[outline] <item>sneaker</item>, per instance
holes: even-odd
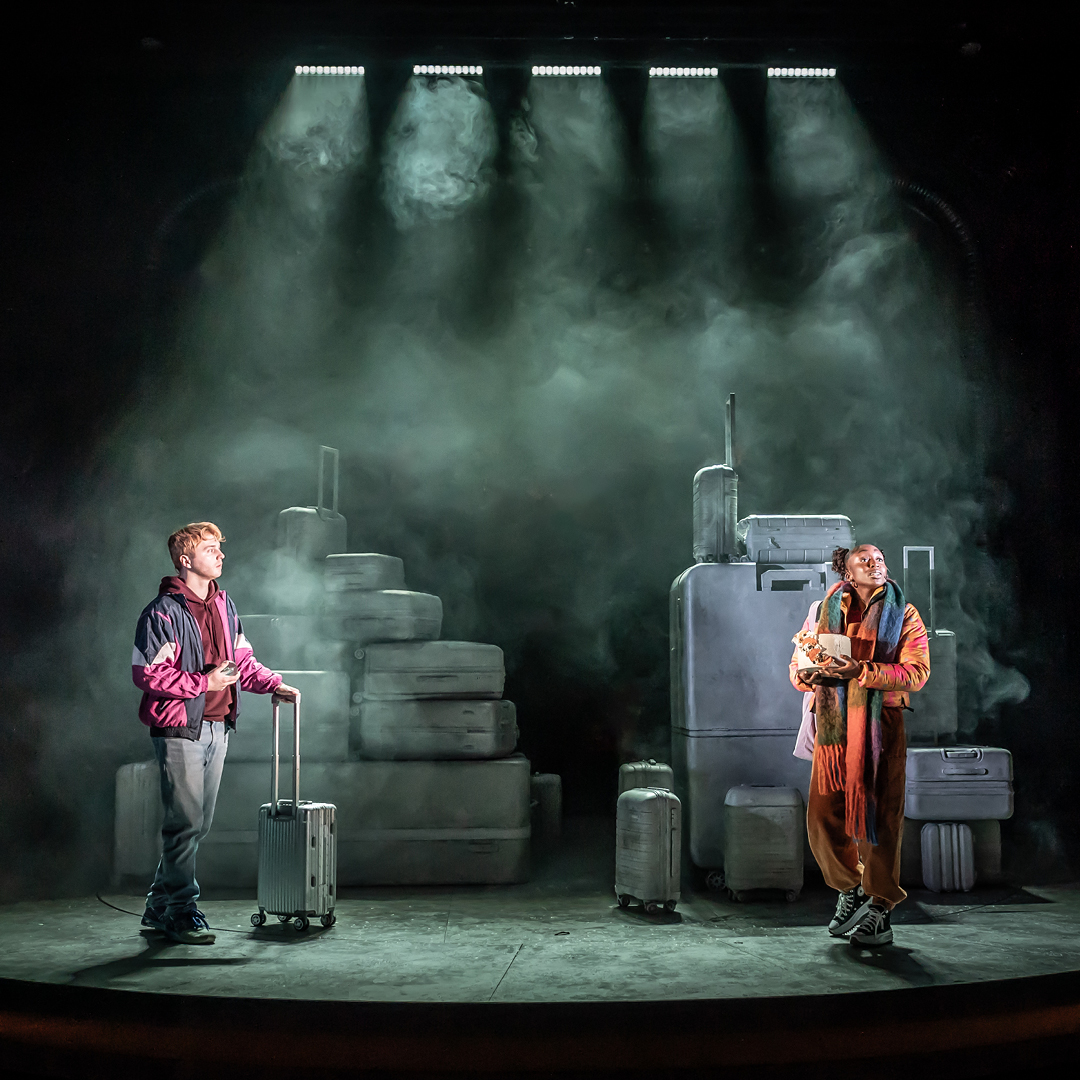
[[[853,888],[840,893],[834,915],[828,926],[829,933],[834,936],[841,937],[845,935],[860,922],[871,906],[871,900],[860,884]]]
[[[141,921],[141,928],[162,932],[165,932],[166,928],[165,924],[166,916],[166,912],[164,908],[158,908],[147,906],[144,911]]]
[[[876,946],[890,944],[893,940],[893,932],[891,926],[891,912],[882,905],[873,903],[849,939],[852,944],[863,946]]]
[[[210,931],[206,920],[202,913],[195,907],[178,913],[166,919],[164,929],[169,938],[180,943],[195,944],[212,944],[216,939],[215,934]]]

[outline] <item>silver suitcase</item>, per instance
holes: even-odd
[[[696,562],[718,562],[737,554],[736,525],[738,479],[733,468],[725,464],[706,467],[698,471],[693,480],[693,554]]]
[[[741,549],[752,562],[770,564],[830,564],[835,548],[852,548],[856,542],[851,520],[843,515],[794,516],[790,515],[750,515],[737,523],[737,535]]]
[[[514,753],[518,738],[515,705],[508,700],[428,699],[403,699],[399,700],[365,700],[358,707],[358,727],[354,741],[361,757],[373,759],[400,760],[461,760],[502,758]]]
[[[297,931],[307,931],[311,918],[319,918],[324,928],[333,925],[336,896],[337,862],[335,827],[335,806],[330,803],[301,801],[299,795],[300,753],[300,701],[293,702],[293,723],[292,800],[280,800],[279,795],[279,702],[275,699],[272,706],[271,802],[260,806],[258,821],[258,876],[257,893],[258,911],[251,916],[252,926],[264,925],[268,913],[277,916],[282,923],[292,920]]]
[[[489,644],[453,641],[372,644],[356,653],[362,664],[353,699],[357,703],[365,699],[440,698],[498,698],[502,695],[505,679],[504,656],[500,647]]]
[[[301,753],[306,761],[346,761],[349,756],[349,704],[350,682],[348,674],[342,671],[302,671],[281,670],[285,683],[301,690],[305,717],[301,732]],[[258,705],[263,696],[243,692],[243,708],[236,728],[229,737],[228,757],[230,761],[268,761],[272,759],[271,718]],[[283,757],[291,758],[291,748],[286,747]]]
[[[907,752],[905,791],[905,816],[912,819],[944,821],[1004,820],[1013,814],[1012,755],[1007,749],[990,747],[956,746],[955,747],[909,748]]]
[[[326,614],[321,623],[322,635],[334,640],[345,640],[358,643],[427,640],[438,638],[441,631],[443,612],[441,599],[435,595],[405,590],[335,591],[326,595]]]
[[[811,763],[791,755],[801,721],[801,695],[792,688],[788,676],[792,637],[804,621],[810,602],[823,598],[827,582],[836,580],[827,566],[780,567],[742,562],[696,564],[677,578],[672,587],[670,612],[672,760],[676,791],[683,803],[691,859],[698,867],[720,871],[724,864],[724,805],[728,789],[743,783],[797,788],[807,798]]]
[[[664,763],[658,763],[654,758],[622,764],[619,770],[619,794],[636,787],[648,787],[674,790],[674,775],[671,766]]]
[[[681,803],[673,792],[657,788],[634,788],[622,793],[617,802],[615,891],[619,905],[625,908],[636,900],[651,914],[659,910],[674,911],[680,896]]]
[[[975,875],[977,881],[989,884],[1000,884],[1004,882],[1000,821],[992,820],[963,822],[971,828]],[[923,887],[922,847],[921,833],[925,823],[920,821],[905,819],[901,852],[901,867],[900,884],[905,887]]]
[[[796,900],[803,886],[805,813],[803,800],[799,790],[792,788],[746,785],[730,788],[725,799],[725,832],[724,871],[725,885],[735,900],[743,900],[747,892],[759,889],[782,890],[790,903]]]
[[[320,450],[318,477],[318,497],[316,506],[294,506],[281,511],[278,517],[277,547],[303,562],[320,562],[328,555],[345,551],[347,546],[347,520],[338,513],[339,471],[339,454],[336,449],[323,446]],[[333,496],[327,500],[326,491],[330,486]]]
[[[346,641],[328,639],[322,634],[321,615],[289,614],[277,615],[257,614],[242,616],[242,629],[258,661],[275,671],[288,670],[312,671],[321,670],[345,671],[350,668],[355,647]]]
[[[927,823],[921,829],[921,839],[923,882],[926,888],[935,892],[970,891],[976,879],[974,853],[971,827],[961,823],[947,823],[941,824]]]
[[[332,593],[353,591],[400,590],[405,588],[404,568],[401,558],[377,553],[341,553],[328,555],[323,564],[325,590]]]
[[[113,880],[118,883],[122,878],[133,876],[146,878],[153,875],[159,861],[162,847],[163,807],[161,793],[160,769],[156,759],[124,765],[117,770],[115,785]]]

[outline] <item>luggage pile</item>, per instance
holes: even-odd
[[[651,915],[661,910],[673,913],[680,898],[682,825],[680,800],[672,791],[674,776],[670,766],[650,759],[626,764],[620,767],[616,825],[616,856],[615,891],[619,907],[626,908],[636,901]]]

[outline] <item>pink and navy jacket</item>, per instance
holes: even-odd
[[[201,632],[181,592],[166,589],[142,611],[138,622],[132,659],[133,682],[143,691],[138,717],[157,737],[178,737],[196,741],[200,738],[208,677],[202,673],[205,663]],[[225,592],[219,591],[212,602],[223,625],[228,658],[238,666],[238,689],[258,693],[271,693],[282,681],[282,677],[259,663],[246,639],[234,604]],[[236,692],[226,723],[229,730],[234,729],[240,709],[240,694]]]

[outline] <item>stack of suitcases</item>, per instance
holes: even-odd
[[[258,659],[302,692],[301,754],[304,798],[337,805],[338,885],[507,883],[528,880],[530,861],[530,765],[524,756],[515,752],[518,734],[514,704],[502,699],[504,668],[502,651],[495,645],[440,640],[443,607],[438,596],[406,590],[402,560],[382,553],[345,553],[345,518],[322,505],[289,508],[279,516],[279,549],[312,569],[321,566],[325,590],[321,610],[242,617],[242,627]],[[238,729],[232,734],[212,830],[199,847],[198,872],[203,885],[247,887],[257,882],[257,814],[270,789],[271,709],[268,697],[244,693]],[[151,876],[160,850],[161,811],[156,764],[151,761],[122,766],[117,775],[114,877]],[[290,768],[292,740],[284,740],[282,769]]]

